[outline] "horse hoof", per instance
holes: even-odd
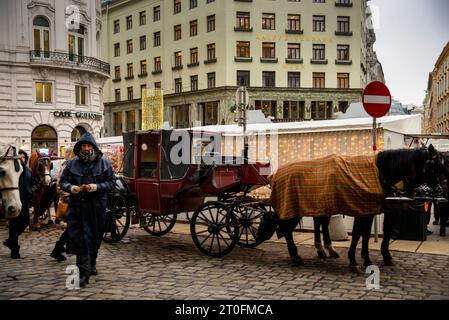
[[[329,251],[329,256],[333,258],[338,258],[340,257],[338,253],[335,251]]]
[[[351,272],[357,274],[361,274],[361,271],[357,265],[350,265],[349,267]]]
[[[365,268],[371,265],[373,265],[372,261],[370,260],[366,261],[365,261],[363,265]]]
[[[393,260],[394,259],[387,259],[389,260],[384,260],[384,265],[387,266],[395,266],[395,264]]]
[[[317,252],[318,257],[322,259],[326,259],[327,257],[326,253],[324,252],[326,251],[320,251],[322,250],[318,251]]]
[[[304,262],[303,262],[302,258],[298,257],[299,258],[293,258],[291,259],[292,263],[293,266],[295,267],[300,266],[304,266]]]

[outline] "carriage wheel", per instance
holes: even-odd
[[[219,257],[228,254],[234,247],[238,240],[238,223],[235,217],[229,210],[228,206],[220,202],[215,201],[211,201],[206,203],[195,211],[191,218],[191,235],[194,243],[201,252],[213,257]]]
[[[151,215],[146,218],[146,224],[143,229],[153,236],[161,236],[171,231],[175,224],[177,219],[177,214],[172,214],[168,215]]]
[[[259,227],[264,213],[264,209],[240,206],[235,207],[233,212],[237,219],[239,226],[239,239],[237,243],[240,247],[244,247],[253,248],[261,244],[256,239],[257,232]]]
[[[105,228],[105,232],[103,236],[103,240],[108,243],[114,243],[120,241],[125,235],[129,229],[131,217],[131,213],[125,197],[122,193],[110,193],[107,197],[106,215]]]

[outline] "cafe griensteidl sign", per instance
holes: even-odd
[[[54,111],[53,114],[55,118],[73,118],[73,117],[81,119],[90,120],[94,120],[98,121],[102,120],[102,115],[97,113],[91,112],[85,112],[79,111],[75,112],[69,111]]]

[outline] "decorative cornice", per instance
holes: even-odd
[[[32,9],[35,7],[44,7],[48,9],[50,11],[54,13],[55,13],[55,10],[49,3],[45,2],[37,1],[32,0],[27,6],[27,8],[31,10]]]

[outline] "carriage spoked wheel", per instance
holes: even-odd
[[[161,236],[171,231],[175,224],[177,219],[177,214],[157,215],[152,214],[145,218],[146,224],[143,229],[153,236]]]
[[[228,206],[218,201],[211,201],[205,203],[192,214],[190,227],[192,239],[197,248],[204,254],[214,257],[219,257],[228,254],[235,246],[238,240],[239,233],[238,222],[235,216],[230,211]]]
[[[128,230],[130,225],[131,215],[130,209],[126,200],[125,196],[121,193],[110,193],[107,197],[106,215],[105,228],[105,232],[103,236],[103,240],[108,243],[114,243],[120,241],[124,237]]]
[[[238,206],[234,208],[233,212],[237,219],[239,226],[239,236],[237,244],[241,247],[254,248],[260,244],[261,242],[256,241],[257,232],[264,214],[265,210],[261,208],[248,207],[242,206]]]

